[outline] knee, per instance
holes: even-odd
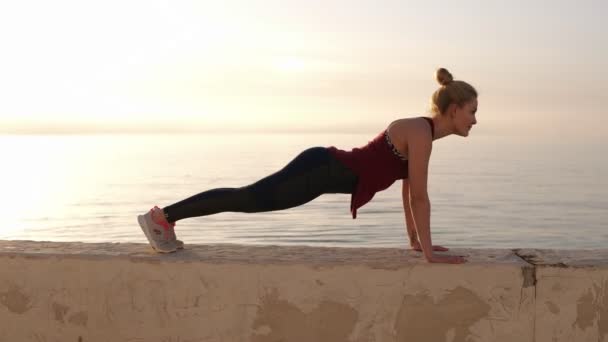
[[[273,197],[269,191],[265,191],[262,187],[253,185],[242,188],[242,191],[244,198],[245,205],[243,205],[243,212],[250,213],[265,211],[272,209],[275,205],[275,201]]]

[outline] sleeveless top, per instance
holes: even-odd
[[[351,202],[350,209],[354,220],[356,217],[357,209],[367,203],[374,197],[375,193],[386,189],[392,185],[397,179],[406,179],[408,176],[408,160],[403,156],[399,152],[392,143],[388,135],[388,130],[387,128],[366,145],[359,148],[354,148],[350,151],[340,150],[333,146],[328,148],[329,152],[339,161],[354,172],[358,177],[358,181],[355,189],[351,196]],[[421,117],[427,120],[431,128],[431,132],[434,136],[434,128],[432,119],[427,117]]]

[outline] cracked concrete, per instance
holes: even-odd
[[[534,267],[536,280],[535,293],[535,341],[605,341],[608,337],[608,250],[563,250],[541,249],[514,249],[514,253]]]
[[[194,245],[183,251],[168,255],[155,254],[144,244],[98,244],[21,241],[0,241],[0,340],[91,341],[123,340],[128,341],[305,341],[399,341],[403,340],[464,341],[570,341],[601,340],[608,337],[608,251],[591,251],[456,249],[444,254],[466,255],[468,262],[461,265],[427,264],[419,252],[390,248],[338,248],[219,245]]]

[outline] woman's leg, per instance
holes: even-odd
[[[301,205],[310,201],[325,193],[352,193],[357,183],[357,177],[353,172],[338,161],[323,147],[314,147],[304,151],[281,170],[250,185],[238,188],[218,188],[203,192],[164,208],[163,209],[167,221],[171,223],[186,218],[210,215],[222,212],[236,212],[253,213],[287,209]]]

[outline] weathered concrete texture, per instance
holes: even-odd
[[[536,341],[542,341],[562,342],[569,341],[608,341],[608,250],[530,250],[523,249],[514,251],[520,256],[535,265],[537,282],[536,291]]]
[[[0,241],[0,341],[126,341],[252,341],[256,342],[295,341],[337,342],[386,341],[597,341],[605,338],[605,275],[603,267],[587,266],[565,267],[547,266],[531,265],[528,261],[540,262],[544,256],[533,251],[487,250],[454,250],[447,254],[467,255],[469,262],[463,265],[427,264],[418,252],[394,249],[332,248],[219,245],[198,245],[170,255],[155,254],[144,244],[97,244]]]

